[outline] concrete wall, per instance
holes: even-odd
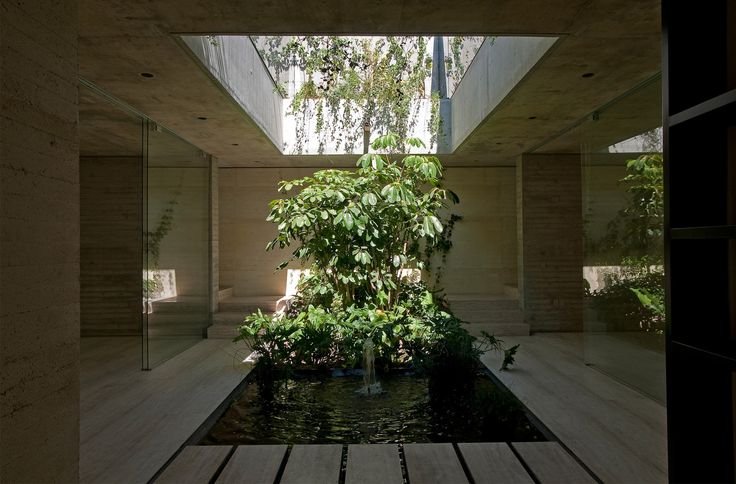
[[[39,2],[1,0],[0,8],[0,481],[7,483],[26,482],[76,482],[79,475],[79,170],[77,131],[77,1]]]
[[[200,62],[204,68],[227,94],[234,99],[245,113],[268,137],[279,150],[283,150],[283,120],[282,97],[275,89],[275,84],[255,47],[247,36],[216,36],[215,43],[205,36],[181,36],[182,40]]]
[[[530,324],[532,331],[582,331],[582,240],[581,164],[579,155],[531,155],[523,155],[517,166],[517,191],[519,266],[519,286],[525,321]]]
[[[220,168],[219,173],[219,203],[220,223],[219,227],[220,245],[220,287],[233,287],[234,296],[283,295],[286,284],[286,271],[274,272],[275,267],[289,256],[289,252],[276,250],[265,252],[266,243],[276,236],[276,226],[264,220],[269,212],[268,202],[281,196],[277,190],[277,181],[302,177],[313,174],[314,169],[266,168]]]
[[[448,255],[441,284],[449,295],[464,294],[503,294],[505,285],[516,285],[516,221],[515,198],[515,169],[511,167],[481,168],[447,168],[446,173],[446,186],[458,194],[460,203],[452,207],[452,211],[464,218],[455,225],[452,249]]]
[[[459,147],[465,140],[499,105],[530,71],[556,41],[557,37],[497,37],[492,43],[489,37],[482,45],[451,98],[451,135],[453,151]]]
[[[465,219],[456,225],[453,248],[448,257],[443,285],[449,294],[499,294],[503,292],[503,284],[515,284],[516,274],[515,197],[514,168],[452,168],[447,170],[447,185],[459,195],[462,202],[453,209]],[[291,253],[286,251],[265,252],[265,246],[276,234],[275,225],[265,221],[268,211],[268,202],[280,196],[276,189],[278,180],[303,177],[313,173],[314,169],[281,169],[221,168],[219,177],[220,195],[219,201],[220,219],[220,283],[222,287],[233,286],[235,296],[275,295],[284,293],[286,282],[286,272],[274,273],[274,268]]]
[[[140,157],[81,157],[80,165],[81,274],[81,336],[137,335],[141,334],[142,268],[143,264],[142,249],[142,161]]]

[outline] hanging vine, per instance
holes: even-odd
[[[433,145],[440,130],[439,96],[430,94],[425,86],[432,73],[432,53],[429,48],[430,36],[351,37],[329,36],[308,36],[288,37],[269,36],[253,38],[264,61],[272,71],[282,93],[287,93],[285,76],[293,67],[305,76],[292,95],[288,113],[294,117],[296,122],[296,139],[292,150],[296,153],[304,153],[310,134],[309,123],[314,121],[319,154],[330,148],[336,151],[353,152],[363,139],[364,129],[375,134],[393,132],[401,139],[407,138],[419,124],[421,105],[420,100],[427,99],[431,105],[427,126]],[[462,48],[465,37],[456,37],[453,45]]]

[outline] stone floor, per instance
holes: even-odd
[[[237,364],[244,358],[244,351],[225,340],[204,340],[150,372],[140,372],[140,340],[136,338],[86,338],[82,340],[81,441],[80,473],[82,482],[147,482],[169,460],[192,433],[245,376],[245,370]],[[663,405],[594,369],[585,365],[583,358],[583,334],[558,334],[504,337],[507,343],[521,343],[516,365],[508,372],[495,371],[499,364],[497,355],[487,354],[483,360],[494,372],[561,441],[572,452],[604,482],[666,482],[666,411]]]

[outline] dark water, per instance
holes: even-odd
[[[332,377],[328,375],[301,375],[286,381],[275,389],[273,399],[262,399],[256,383],[250,383],[203,440],[202,444],[252,444],[361,443],[542,441],[546,439],[528,420],[518,401],[510,394],[497,388],[485,374],[479,372],[473,384],[458,388],[433,391],[430,399],[427,379],[405,374],[378,375],[384,394],[365,397],[355,392],[363,385],[361,376]]]

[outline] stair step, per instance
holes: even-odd
[[[224,312],[223,311],[213,314],[212,320],[213,324],[221,324],[240,325],[243,321],[247,314],[242,312]]]
[[[492,302],[480,301],[471,301],[449,302],[450,309],[454,312],[464,311],[465,312],[488,311],[519,311],[519,304],[518,300],[509,300],[507,301],[496,301]]]
[[[231,286],[220,286],[218,293],[218,302],[223,300],[229,298],[233,297],[233,287]]]
[[[216,323],[207,328],[207,339],[227,339],[231,340],[238,335],[237,326],[232,324],[224,323]]]
[[[229,297],[220,301],[219,304],[219,312],[240,312],[244,314],[249,314],[259,309],[264,312],[274,312],[278,301],[283,296],[257,296],[255,297]]]
[[[468,323],[478,323],[501,324],[518,324],[524,322],[523,315],[519,310],[517,313],[511,314],[504,314],[482,313],[477,314],[469,313],[454,313],[459,319]]]
[[[494,336],[528,336],[530,333],[530,328],[529,324],[521,322],[523,323],[470,323],[465,326],[466,330],[473,336],[480,336],[482,330]]]
[[[208,313],[208,302],[207,298],[196,296],[178,296],[151,302],[150,306],[154,313],[178,314],[195,313]]]
[[[514,285],[508,284],[504,286],[504,292],[507,296],[519,299],[519,289],[517,285]]]

